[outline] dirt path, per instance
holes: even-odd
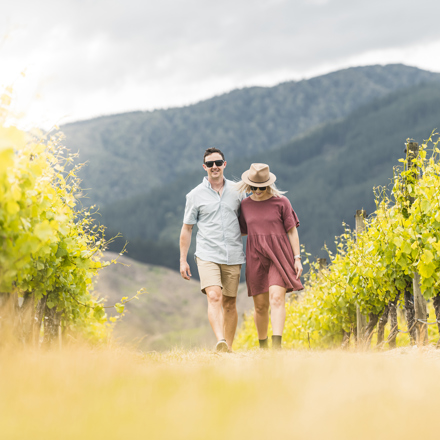
[[[120,349],[93,350],[80,348],[46,353],[14,353],[4,357],[0,367],[0,418],[2,439],[44,438],[49,440],[92,439],[226,439],[329,439],[414,438],[437,439],[438,396],[440,392],[440,352],[432,348],[406,348],[380,353],[363,353],[332,351],[321,352],[303,351],[262,352],[258,350],[228,354],[218,354],[204,350],[175,350],[163,353],[143,353]]]

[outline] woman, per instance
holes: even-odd
[[[253,193],[242,201],[239,221],[242,235],[248,235],[246,250],[246,280],[248,291],[248,295],[253,297],[255,308],[254,318],[258,333],[260,348],[267,348],[268,341],[269,305],[271,309],[271,317],[273,333],[272,340],[272,348],[280,348],[286,315],[285,308],[285,292],[303,290],[300,278],[303,270],[301,262],[299,239],[297,229],[299,221],[289,201],[275,186],[276,176],[270,172],[268,165],[255,163],[251,165],[250,169],[242,174],[242,180],[236,185],[240,193]]]

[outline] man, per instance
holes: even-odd
[[[236,299],[240,275],[241,266],[245,261],[238,218],[241,201],[243,197],[235,189],[232,182],[224,178],[223,174],[227,163],[222,152],[215,148],[210,148],[205,151],[203,167],[207,173],[202,182],[187,195],[185,213],[180,238],[180,273],[184,279],[189,280],[191,275],[187,259],[188,250],[190,246],[193,226],[197,223],[198,229],[196,240],[196,260],[200,277],[201,291],[206,295],[208,303],[208,317],[217,340],[216,351],[230,351],[236,330],[238,317],[236,307]]]

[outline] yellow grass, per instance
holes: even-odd
[[[5,440],[22,439],[192,439],[321,439],[412,438],[431,439],[438,438],[437,427],[440,386],[440,353],[431,347],[423,349],[403,348],[381,353],[285,351],[279,353],[252,351],[221,355],[206,351],[174,351],[163,353],[142,354],[122,349],[91,350],[83,348],[49,352],[27,352],[1,353],[0,380],[0,438]]]

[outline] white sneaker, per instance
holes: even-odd
[[[215,349],[218,352],[228,352],[229,350],[229,348],[225,340],[221,340],[217,342]]]

